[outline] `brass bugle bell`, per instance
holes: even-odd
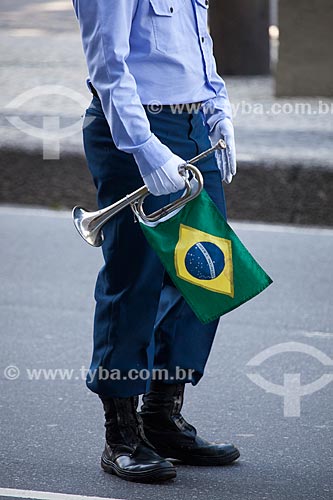
[[[201,172],[193,164],[205,158],[217,150],[225,149],[227,144],[221,139],[216,145],[180,166],[180,174],[184,176],[185,186],[185,191],[180,198],[151,214],[147,215],[144,213],[143,206],[144,200],[150,193],[145,185],[113,204],[98,211],[90,212],[79,206],[74,207],[72,213],[73,222],[79,234],[86,242],[92,246],[97,247],[101,246],[104,240],[102,229],[105,223],[126,207],[130,205],[137,217],[146,222],[156,222],[176,210],[180,208],[193,199],[200,193],[203,188],[203,178]],[[191,173],[196,182],[193,183],[189,181],[187,172]]]

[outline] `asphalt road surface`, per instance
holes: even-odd
[[[100,471],[99,460],[103,445],[103,417],[99,399],[87,390],[80,370],[90,364],[94,280],[101,261],[100,251],[85,244],[75,232],[68,213],[19,208],[1,207],[0,211],[1,245],[0,313],[1,317],[0,384],[0,498],[79,499],[83,496],[130,500],[180,499],[227,500],[333,499],[332,471],[333,311],[332,304],[333,230],[242,224],[234,224],[235,229],[253,254],[274,279],[274,284],[257,298],[222,318],[205,376],[196,388],[188,387],[184,414],[200,431],[203,437],[215,440],[231,440],[241,448],[241,460],[233,466],[216,468],[177,466],[178,475],[175,481],[162,485],[144,485],[128,483]],[[67,370],[67,376],[58,370],[54,380],[47,380],[50,369]],[[266,359],[255,359],[249,367],[250,359],[269,348]],[[312,394],[298,397],[297,376],[303,392]],[[264,379],[270,385],[264,389],[258,386]]]

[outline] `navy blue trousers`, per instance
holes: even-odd
[[[169,376],[165,381],[171,383],[177,381],[198,383],[203,374],[219,321],[202,325],[172,283],[155,253],[146,242],[139,224],[135,222],[132,210],[128,207],[111,219],[104,227],[105,240],[102,248],[105,262],[98,276],[95,291],[94,345],[91,365],[87,380],[87,387],[101,396],[124,397],[142,394],[148,390],[152,372],[161,370]],[[97,191],[98,206],[102,208],[116,201],[142,186],[143,182],[133,156],[120,151],[115,146],[98,98],[94,97],[86,113],[83,132],[86,157]],[[203,122],[201,112],[192,114],[188,113],[173,114],[170,108],[166,107],[157,116],[146,111],[153,133],[177,155],[188,160],[210,147],[208,132]],[[219,171],[214,155],[198,164],[204,178],[205,188],[225,217],[225,200]],[[150,195],[145,202],[146,214],[154,211],[174,199],[177,195],[155,197]],[[187,378],[181,370],[186,370]]]

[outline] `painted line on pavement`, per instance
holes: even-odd
[[[233,229],[248,231],[270,233],[298,234],[305,235],[314,235],[329,236],[333,236],[333,229],[329,228],[323,228],[312,226],[301,226],[287,225],[245,222],[236,222],[230,221],[230,225],[231,225]]]
[[[77,495],[46,492],[39,491],[35,491],[12,489],[0,488],[0,496],[3,497],[24,499],[41,500],[120,500],[116,499],[107,497],[99,497],[83,496]]]
[[[244,222],[230,220],[230,224],[234,229],[239,230],[258,232],[264,232],[292,234],[314,235],[333,236],[333,229],[329,228],[322,228],[314,226],[298,226],[286,224],[286,225],[270,223]],[[56,210],[44,208],[22,207],[1,205],[0,208],[0,215],[19,216],[47,217],[54,218],[64,218],[66,219],[71,218],[71,211],[67,210]]]
[[[19,216],[27,216],[40,217],[61,218],[71,218],[71,211],[67,210],[58,210],[43,208],[7,206],[0,206],[0,215]]]

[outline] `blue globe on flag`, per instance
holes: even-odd
[[[190,247],[186,254],[185,261],[185,265],[186,269],[190,275],[200,280],[212,280],[221,275],[225,267],[225,258],[221,249],[214,243],[202,241],[204,242],[199,242]]]

